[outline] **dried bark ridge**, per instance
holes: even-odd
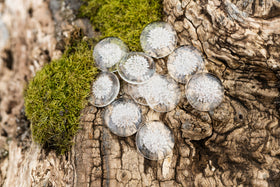
[[[120,138],[110,133],[107,128],[103,126],[101,111],[91,107],[85,109],[86,114],[82,123],[84,128],[79,134],[76,141],[75,156],[77,173],[75,185],[80,186],[97,186],[101,185],[120,186],[227,186],[244,184],[258,186],[276,186],[280,185],[279,134],[278,114],[279,102],[278,80],[279,74],[279,54],[276,50],[280,48],[279,40],[280,30],[278,29],[280,24],[279,9],[279,1],[237,1],[231,1],[205,0],[199,1],[181,0],[167,0],[163,2],[167,21],[175,26],[179,39],[179,45],[193,45],[204,53],[208,70],[221,78],[225,88],[225,99],[221,106],[210,113],[195,111],[184,98],[175,110],[162,114],[156,113],[146,107],[142,107],[143,112],[147,119],[159,119],[165,122],[174,132],[176,139],[174,153],[171,157],[159,162],[146,160],[137,153],[134,141],[134,136],[127,138]],[[156,65],[157,71],[162,74],[167,72],[164,60],[159,60]],[[80,141],[79,137],[83,137],[84,141]]]

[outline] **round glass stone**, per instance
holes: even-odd
[[[95,81],[93,82],[92,87],[92,91],[89,100],[90,103],[97,107],[103,107],[108,105],[116,98],[118,94],[120,89],[120,85],[119,81],[117,77],[114,73],[108,72],[101,72],[97,77]]]
[[[191,46],[182,46],[178,48],[175,51],[169,55],[167,64],[168,72],[171,77],[178,82],[182,83],[186,83],[189,79],[191,75],[195,74],[198,71],[203,69],[204,67],[204,63],[202,54],[195,48]]]
[[[159,121],[151,121],[142,126],[137,133],[136,138],[136,145],[139,152],[146,158],[152,160],[160,160],[167,156],[171,154],[174,146],[174,135],[172,131],[166,125]]]
[[[152,77],[150,81],[144,85],[145,87],[143,93],[149,106],[154,110],[158,112],[167,112],[172,110],[176,107],[180,100],[181,96],[181,91],[179,85],[170,77],[156,74]]]
[[[115,101],[105,109],[104,118],[105,123],[111,131],[113,133],[119,136],[124,137],[130,136],[137,132],[137,131],[142,120],[142,114],[141,110],[138,106],[133,100],[121,98]]]
[[[122,58],[129,52],[129,50],[127,46],[121,39],[114,37],[109,37],[102,40],[94,47],[93,54],[93,59],[94,57],[96,67],[100,69],[102,71],[112,71],[110,72],[116,71],[117,62],[118,64]]]
[[[176,32],[173,27],[169,24],[165,22],[155,22],[148,24],[143,30],[140,37],[140,41],[143,51],[147,54],[155,58],[160,58],[164,57],[168,55],[175,49],[177,42],[177,36]]]
[[[193,75],[186,86],[185,92],[189,103],[196,109],[202,111],[210,111],[214,109],[218,106],[219,106],[223,99],[224,93],[224,89],[221,81],[215,76],[209,73],[199,73],[194,75]]]
[[[141,84],[146,82],[154,75],[155,71],[155,65],[153,59],[145,54],[140,52],[131,52],[126,55],[121,61],[118,65],[118,70],[119,74],[122,78],[123,79],[129,83],[134,84]]]

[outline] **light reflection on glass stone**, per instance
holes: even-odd
[[[103,71],[116,71],[116,67],[119,62],[129,51],[128,47],[126,45],[123,41],[118,38],[114,37],[109,37],[102,40],[94,47],[93,54],[93,59],[94,57],[96,67]]]
[[[153,59],[145,54],[140,52],[131,52],[126,55],[121,61],[118,65],[118,72],[119,74],[122,78],[123,79],[129,83],[134,84],[142,84],[146,82],[154,75],[155,71],[155,65]]]
[[[193,75],[190,80],[186,86],[185,90],[188,101],[195,109],[202,111],[210,111],[214,109],[221,104],[224,94],[224,89],[221,81],[215,76],[209,73],[200,73]]]
[[[152,160],[160,160],[167,156],[171,154],[174,146],[174,135],[172,131],[163,123],[159,121],[151,121],[142,126],[137,133],[136,138],[136,145],[138,150],[144,157],[149,159]]]
[[[172,26],[168,23],[164,22],[154,22],[149,24],[148,24],[143,30],[141,34],[140,39],[141,46],[144,52],[149,55],[155,58],[160,58],[164,57],[168,55],[175,49],[177,42],[177,37],[176,32]]]
[[[176,107],[180,100],[181,96],[181,91],[179,86],[172,78],[168,76],[164,76],[156,74],[155,74],[147,84],[146,82],[144,89],[144,93],[143,93],[149,106],[154,110],[158,112],[167,112],[172,110]]]
[[[182,46],[178,48],[175,51],[169,55],[167,65],[168,72],[171,77],[178,82],[182,83],[186,83],[192,75],[196,73],[198,71],[203,69],[204,67],[204,63],[202,54],[195,48],[191,46]]]
[[[92,86],[91,94],[89,100],[90,103],[95,106],[99,107],[103,107],[108,105],[116,98],[118,94],[120,89],[120,85],[119,81],[117,77],[114,73],[108,72],[101,72],[97,77],[93,83]]]
[[[115,101],[110,105],[106,108],[104,115],[104,121],[105,123],[111,131],[113,133],[119,136],[124,137],[130,136],[137,132],[137,131],[142,120],[142,114],[141,110],[138,106],[133,100],[121,98]]]

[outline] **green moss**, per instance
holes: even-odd
[[[94,28],[100,30],[102,34],[101,38],[113,36],[118,37],[128,44],[130,49],[133,51],[141,51],[140,42],[140,36],[141,32],[145,26],[149,23],[154,21],[158,21],[162,19],[162,0],[84,0],[85,4],[80,8],[80,14],[81,16],[90,18]]]
[[[86,41],[72,40],[70,43],[61,59],[53,61],[42,68],[30,82],[25,93],[25,100],[26,114],[31,123],[31,128],[33,140],[45,147],[55,149],[58,153],[62,154],[69,150],[72,144],[73,137],[76,133],[78,129],[79,119],[81,109],[83,109],[87,103],[86,99],[90,92],[91,84],[97,73],[92,57],[92,48]]]

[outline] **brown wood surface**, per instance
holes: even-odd
[[[135,136],[127,138],[121,138],[114,135],[102,124],[102,109],[97,110],[93,107],[86,108],[82,124],[84,128],[77,137],[74,157],[77,158],[77,186],[83,185],[97,186],[102,185],[107,186],[243,186],[280,186],[280,161],[279,94],[280,26],[280,1],[242,0],[231,1],[207,0],[164,0],[164,6],[165,20],[174,26],[179,36],[179,45],[192,45],[202,51],[205,57],[208,71],[218,76],[222,81],[225,88],[225,98],[221,106],[211,112],[200,112],[192,108],[184,98],[172,112],[160,114],[154,112],[147,107],[142,107],[147,119],[160,119],[173,130],[176,138],[173,155],[162,161],[149,161],[138,154],[135,145]],[[157,71],[162,74],[166,73],[165,59],[158,61]]]
[[[75,144],[71,152],[66,156],[57,156],[52,152],[47,154],[34,143],[29,144],[22,150],[21,140],[14,140],[5,147],[9,152],[8,158],[0,160],[0,186],[74,186],[81,187],[94,186],[110,186],[114,187],[123,186],[201,186],[205,187],[220,186],[280,186],[280,135],[279,118],[280,100],[279,96],[280,58],[280,0],[163,0],[165,20],[174,26],[178,34],[179,40],[178,45],[192,45],[201,50],[205,58],[207,70],[216,75],[222,80],[225,90],[225,97],[223,102],[216,110],[209,112],[200,112],[192,108],[184,97],[178,106],[171,112],[159,114],[142,105],[142,110],[146,120],[161,120],[173,130],[175,137],[175,147],[171,156],[161,161],[151,161],[143,158],[137,151],[135,144],[135,135],[127,138],[121,138],[114,135],[103,125],[102,115],[104,110],[89,106],[84,109],[81,121],[81,128],[75,139]],[[61,9],[52,9],[52,14],[47,14],[44,18],[52,19],[56,24],[49,22],[49,26],[57,36],[57,40],[62,37],[64,32],[71,30],[71,26],[62,24],[63,20],[59,15]],[[38,13],[36,7],[43,7],[50,2],[27,0],[31,5],[26,5],[26,10],[31,6],[35,9],[33,14]],[[157,72],[161,74],[167,74],[165,59],[157,60]],[[32,54],[32,47],[39,44],[31,42],[25,54]],[[51,47],[42,47],[50,50],[51,57],[58,53]],[[127,97],[125,90],[121,90],[121,96]],[[30,60],[26,60],[26,67],[34,57],[30,56]],[[29,24],[29,21],[20,21],[22,25]],[[15,55],[19,55],[20,51],[12,50]],[[40,18],[31,19],[40,23]],[[15,109],[12,114],[18,114]],[[45,62],[37,58],[38,62]],[[12,70],[17,73],[21,70]],[[20,23],[15,20],[15,25]],[[29,25],[34,30],[33,25]],[[48,31],[46,35],[52,33]],[[16,38],[18,34],[12,37]]]

